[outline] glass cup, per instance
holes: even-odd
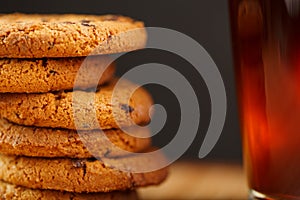
[[[234,56],[236,80],[242,134],[244,165],[247,172],[251,199],[300,199],[300,0],[228,0],[229,4],[231,20],[232,41]]]

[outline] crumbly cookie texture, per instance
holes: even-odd
[[[107,193],[91,193],[87,194],[81,193],[82,194],[77,193],[63,192],[51,190],[47,190],[31,189],[24,187],[14,185],[1,181],[0,182],[0,198],[8,200],[58,200],[56,199],[63,200],[137,200],[138,198],[136,191],[111,192]]]
[[[112,166],[108,166],[104,163],[98,160],[92,159],[78,159],[56,158],[56,159],[21,157],[1,155],[0,158],[0,179],[9,183],[35,189],[49,189],[79,193],[88,192],[108,192],[118,190],[126,190],[149,185],[156,185],[162,182],[167,177],[167,169],[165,168],[156,171],[144,173],[135,173],[128,171],[120,171],[118,166],[133,165],[141,166],[160,162],[160,159],[154,158],[150,159],[146,156],[137,157],[134,161],[128,157],[114,159],[117,165]]]
[[[82,131],[78,133],[74,130],[42,128],[22,126],[12,123],[4,119],[0,119],[0,154],[17,155],[36,157],[61,157],[80,158],[103,157],[111,157],[124,156],[128,154],[127,152],[140,152],[149,148],[151,144],[150,133],[147,128],[126,128],[125,131],[131,135],[129,135],[119,129],[111,129],[103,132],[98,130],[88,131]]]
[[[8,14],[0,15],[0,57],[13,58],[27,58],[72,57],[87,56],[93,54],[108,54],[131,51],[145,47],[147,37],[143,23],[127,17],[112,15],[97,16],[93,15],[76,15],[72,14],[62,15],[46,15],[13,13],[15,14]]]
[[[81,91],[65,92],[34,94],[12,94],[6,93],[0,95],[0,115],[8,120],[18,124],[41,127],[62,128],[78,130],[107,129],[117,128],[137,124],[147,124],[150,120],[149,111],[153,103],[150,94],[140,87],[131,95],[133,90],[138,86],[123,79],[121,79],[116,87],[117,78],[108,85],[99,88],[97,93]]]
[[[53,91],[64,90],[69,90],[74,88],[81,89],[86,89],[96,87],[105,83],[112,79],[115,71],[115,67],[114,64],[109,65],[109,58],[105,56],[90,56],[88,57],[68,58],[46,59],[0,59],[0,93],[36,93]]]

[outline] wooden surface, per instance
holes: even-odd
[[[247,186],[245,177],[241,166],[232,164],[216,163],[190,162],[177,162],[170,167],[170,173],[166,182],[157,187],[150,187],[139,190],[139,196],[143,199],[183,199],[212,200],[216,199],[221,200],[240,200],[247,199]]]

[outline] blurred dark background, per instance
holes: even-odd
[[[229,18],[228,15],[227,0],[190,0],[186,1],[180,0],[86,0],[53,0],[49,1],[31,0],[12,0],[1,2],[0,11],[2,13],[20,12],[31,13],[72,13],[95,14],[106,14],[108,13],[126,15],[145,22],[146,26],[153,27],[161,27],[173,29],[181,32],[191,37],[200,43],[209,53],[217,65],[222,75],[226,89],[228,101],[228,107],[226,123],[221,136],[217,144],[213,150],[205,159],[237,162],[241,162],[241,153],[240,136],[237,115],[233,70],[231,55]],[[201,117],[200,128],[197,136],[192,145],[182,158],[185,159],[197,159],[199,149],[206,132],[209,123],[210,113],[210,101],[207,89],[205,84],[200,76],[196,76],[192,67],[189,63],[177,56],[170,53],[156,50],[142,50],[125,55],[118,60],[118,74],[120,75],[136,65],[145,63],[154,62],[166,64],[176,69],[186,76],[194,88],[198,96],[200,103]],[[179,120],[179,110],[178,103],[172,93],[165,88],[155,85],[149,85],[147,88],[151,91],[156,102],[166,106],[167,112],[171,112],[168,117],[168,121],[165,127],[159,134],[154,137],[154,143],[158,146],[162,146],[168,143],[172,138],[178,126]]]

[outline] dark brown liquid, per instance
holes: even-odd
[[[294,199],[300,199],[300,16],[295,7],[289,10],[284,0],[229,0],[231,18],[233,47],[234,51],[236,75],[243,143],[245,164],[248,174],[250,188],[273,198]]]

